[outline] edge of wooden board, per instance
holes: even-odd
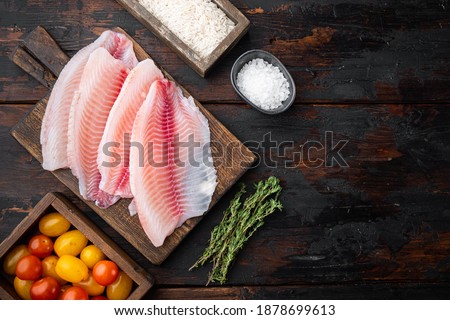
[[[163,246],[157,248],[153,246],[144,233],[145,239],[139,239],[133,234],[129,232],[130,227],[142,228],[136,217],[131,217],[127,216],[124,221],[120,221],[114,220],[114,211],[127,210],[130,199],[122,199],[113,206],[107,209],[100,209],[91,201],[86,201],[80,196],[78,186],[78,181],[71,173],[69,169],[63,169],[52,172],[55,176],[110,225],[150,261],[155,264],[161,264],[187,235],[199,222],[205,215],[188,220],[171,235],[166,240]],[[11,135],[40,162],[42,162],[42,157],[38,137],[34,137],[34,143],[28,136],[32,134],[36,134],[37,128],[33,128],[33,124],[37,123],[41,124],[41,119],[49,93],[31,109],[11,130]],[[226,133],[233,140],[239,143],[242,160],[240,169],[232,177],[221,192],[219,196],[214,197],[209,209],[221,198],[252,165],[256,160],[256,156],[219,121],[194,98],[196,104],[214,126],[210,126]],[[129,35],[121,28],[114,28],[115,31],[120,32],[132,40],[136,54],[142,59],[150,57],[146,51]],[[164,69],[158,66],[167,78],[176,82]],[[191,95],[182,86],[177,83],[187,97]],[[217,188],[215,192],[219,192]]]

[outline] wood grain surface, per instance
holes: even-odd
[[[189,219],[166,238],[162,246],[156,247],[151,243],[142,228],[137,216],[130,217],[128,207],[130,203],[130,199],[121,199],[115,204],[106,209],[98,208],[93,201],[85,201],[88,205],[154,264],[161,264],[186,236],[201,220],[202,216]],[[211,200],[210,209],[233,184],[245,173],[255,160],[255,155],[232,134],[208,111],[197,101],[197,100],[193,100],[208,120],[211,136],[211,153],[217,173],[217,185]],[[41,125],[48,99],[48,94],[12,129],[11,134],[37,159],[42,163],[42,154],[39,139]],[[25,40],[23,47],[34,55],[37,60],[41,62],[57,76],[62,69],[58,67],[68,61],[59,48],[43,27],[37,27]],[[80,196],[78,182],[69,169],[54,171],[55,176],[75,193]],[[146,59],[150,57],[137,42],[133,41],[135,53],[139,61]],[[12,60],[22,67],[24,63],[14,54]],[[175,80],[162,68],[163,75],[170,80]],[[113,30],[125,34],[132,40],[121,28],[114,28]],[[190,97],[189,93],[181,87],[185,96]],[[28,59],[24,64],[28,68]],[[32,73],[34,77],[41,74]],[[55,55],[50,59],[53,51]]]
[[[447,299],[450,291],[450,114],[450,6],[444,1],[387,1],[339,0],[335,1],[231,0],[252,22],[249,32],[212,71],[205,79],[200,77],[114,0],[56,2],[54,6],[45,6],[41,1],[9,0],[0,4],[0,66],[0,160],[0,238],[6,236],[48,191],[62,191],[156,279],[155,290],[145,297],[166,299],[209,298],[339,299],[350,298]],[[94,39],[97,31],[120,25],[223,124],[261,157],[271,155],[278,164],[260,163],[240,179],[248,185],[274,174],[281,179],[284,190],[281,196],[285,210],[270,217],[237,257],[226,286],[205,288],[209,266],[190,272],[189,268],[201,254],[207,243],[212,228],[220,222],[222,214],[237,189],[230,190],[162,265],[154,266],[85,205],[50,173],[42,170],[40,164],[10,136],[9,131],[49,90],[10,61],[8,57],[24,35],[42,23],[69,56]],[[298,91],[296,103],[285,113],[274,117],[261,114],[241,102],[231,86],[229,75],[234,60],[248,49],[265,49],[275,54],[286,66],[293,76]],[[306,141],[324,142],[326,131],[332,131],[336,143],[341,139],[349,141],[341,152],[350,167],[312,167],[293,158],[294,152]],[[270,132],[273,141],[288,142],[271,149],[257,147]],[[289,141],[295,142],[289,151]]]

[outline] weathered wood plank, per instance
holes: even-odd
[[[94,40],[96,30],[120,25],[138,41],[178,81],[201,102],[241,102],[231,86],[229,76],[232,64],[239,55],[248,50],[257,48],[271,51],[288,67],[297,85],[297,102],[322,102],[327,103],[364,101],[369,102],[445,102],[450,100],[448,88],[450,84],[450,40],[449,7],[440,5],[439,1],[403,2],[345,1],[347,0],[317,2],[312,0],[285,3],[285,0],[231,1],[248,17],[252,24],[249,32],[226,57],[212,71],[208,78],[202,79],[116,2],[107,0],[70,2],[58,1],[53,5],[44,7],[37,1],[15,0],[0,3],[2,22],[0,29],[0,64],[6,68],[0,70],[0,101],[38,101],[46,91],[16,67],[10,65],[6,58],[16,46],[20,37],[42,22],[69,55]]]
[[[262,229],[252,238],[239,256],[229,276],[229,285],[262,285],[327,284],[348,282],[383,281],[404,283],[421,281],[445,283],[450,280],[450,221],[447,216],[450,192],[449,168],[450,150],[447,137],[450,130],[450,110],[444,105],[304,105],[295,105],[286,113],[275,117],[268,117],[243,106],[219,104],[205,107],[243,141],[253,144],[262,140],[269,131],[274,142],[291,141],[298,145],[313,140],[323,143],[325,131],[333,131],[336,138],[349,140],[342,153],[350,168],[324,167],[315,168],[297,164],[292,168],[283,167],[291,153],[278,146],[270,150],[254,149],[260,156],[272,154],[272,160],[280,163],[275,169],[262,164],[248,172],[242,179],[248,185],[272,174],[280,177],[284,189],[282,199],[285,210],[270,217]],[[59,190],[64,192],[102,228],[148,271],[154,275],[158,285],[205,285],[209,266],[191,272],[187,270],[195,261],[206,245],[211,230],[216,225],[236,190],[232,189],[210,212],[161,267],[153,266],[103,221],[94,214],[50,174],[8,135],[8,131],[27,110],[27,106],[1,106],[0,156],[2,160],[0,187],[0,209],[4,223],[0,223],[0,238],[5,237],[26,212],[48,191]]]
[[[42,63],[44,67],[48,68],[54,75],[59,75],[64,67],[67,63],[69,61],[69,57],[63,52],[59,46],[46,30],[42,26],[38,26],[29,34],[25,38],[23,42],[23,47],[25,48]]]
[[[22,46],[18,46],[11,56],[11,60],[17,65],[47,88],[51,88],[52,84],[56,81],[56,77],[49,71],[45,68],[30,55]]]
[[[337,285],[291,286],[248,286],[212,288],[191,287],[173,288],[158,288],[149,293],[147,297],[153,299],[169,299],[173,300],[180,299],[224,300],[249,299],[261,299],[288,300],[297,299],[302,300],[353,299],[355,300],[366,299],[447,299],[450,288],[449,284],[437,284],[417,283],[407,284],[385,283],[355,283],[357,284]]]

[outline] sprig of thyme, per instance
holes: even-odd
[[[245,185],[241,184],[240,189],[231,202],[229,208],[225,211],[221,223],[213,229],[208,245],[203,254],[190,269],[191,270],[208,262],[212,262],[212,269],[209,275],[207,286],[211,282],[218,282],[222,284],[226,282],[228,272],[237,255],[249,238],[253,235],[256,230],[264,224],[264,218],[271,214],[277,210],[282,210],[282,205],[278,198],[282,189],[277,178],[273,176],[264,181],[261,181],[255,184],[255,192],[246,199],[242,205],[241,197],[246,193]]]

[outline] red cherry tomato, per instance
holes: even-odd
[[[96,296],[94,297],[93,297],[89,300],[108,300],[106,297],[102,296]]]
[[[30,241],[29,240],[28,248],[31,254],[36,256],[39,258],[44,258],[52,254],[53,248],[53,243],[51,239],[47,236],[43,235],[37,235],[33,237],[32,237]]]
[[[18,262],[16,266],[15,273],[18,278],[22,280],[36,280],[40,278],[43,272],[42,264],[38,257],[32,255],[28,255],[21,258]]]
[[[51,277],[45,277],[33,283],[30,290],[30,295],[33,300],[54,300],[58,299],[60,291],[60,286],[57,280]]]
[[[62,295],[61,296],[61,300],[88,300],[89,298],[88,294],[86,290],[80,287],[71,287],[67,289],[66,289]]]
[[[98,262],[94,265],[93,272],[93,276],[96,282],[101,285],[103,286],[107,286],[111,284],[116,280],[119,275],[119,270],[117,266],[114,262],[107,260],[103,260]]]

